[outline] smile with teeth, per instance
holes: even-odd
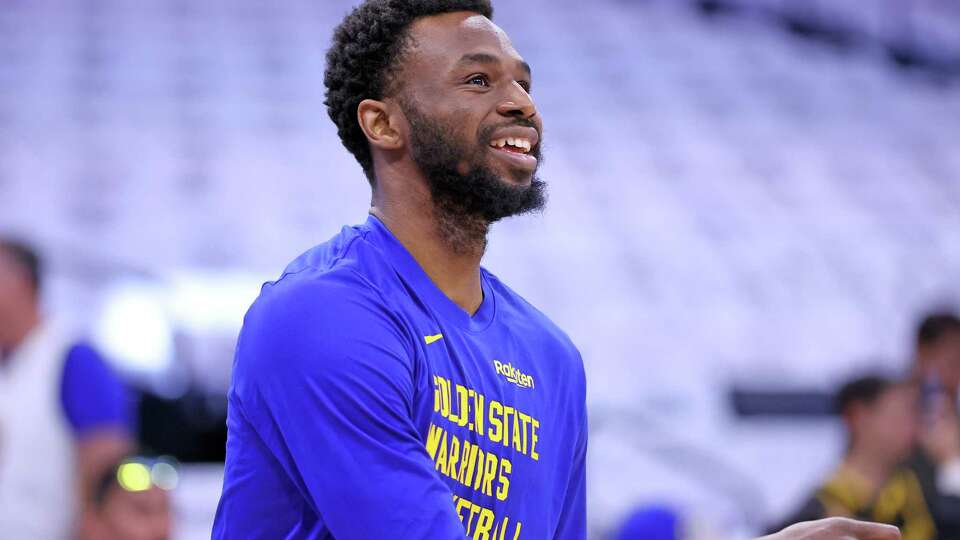
[[[502,149],[506,151],[516,152],[525,154],[531,151],[531,144],[528,139],[522,138],[507,137],[491,141],[490,146],[495,148]]]

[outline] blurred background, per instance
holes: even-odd
[[[587,369],[591,425],[589,515],[592,538],[613,538],[636,508],[664,508],[684,521],[687,538],[742,538],[786,518],[834,468],[846,449],[844,429],[829,400],[839,384],[866,371],[898,375],[912,371],[916,325],[928,311],[960,309],[960,3],[955,0],[524,0],[500,0],[494,17],[534,69],[534,97],[546,122],[544,178],[551,187],[545,214],[496,224],[484,264],[553,318],[581,348]],[[346,0],[1,0],[0,5],[0,233],[36,246],[47,263],[44,310],[86,335],[137,394],[139,445],[180,460],[180,481],[173,493],[175,539],[208,538],[222,478],[225,406],[234,343],[246,307],[294,256],[365,217],[370,190],[354,159],[342,148],[323,105],[324,56],[333,29],[354,2]]]

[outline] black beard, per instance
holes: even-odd
[[[467,142],[459,139],[455,130],[449,125],[439,120],[429,119],[411,104],[403,104],[403,109],[411,127],[411,155],[428,182],[438,227],[443,238],[456,253],[482,253],[486,245],[486,238],[491,224],[504,218],[543,210],[546,202],[546,184],[537,177],[535,170],[529,185],[513,185],[503,180],[483,163],[483,155],[489,147],[490,137],[494,131],[505,126],[501,125],[483,129],[473,150]],[[519,119],[506,125],[520,125],[533,127],[532,122]],[[530,153],[540,161],[540,144]]]

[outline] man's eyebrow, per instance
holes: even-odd
[[[483,64],[501,64],[500,59],[496,56],[486,53],[469,53],[462,56],[457,65],[474,63]],[[529,77],[532,73],[530,65],[526,62],[521,60],[517,62],[520,68],[526,72]]]

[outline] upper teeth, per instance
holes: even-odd
[[[531,143],[528,139],[520,138],[508,137],[506,138],[498,139],[491,141],[491,146],[502,148],[506,145],[509,145],[517,148],[521,150],[525,153],[530,151],[531,147]]]

